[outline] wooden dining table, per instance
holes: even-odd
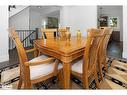
[[[72,61],[80,57],[84,54],[86,39],[85,37],[78,38],[76,37],[71,37],[70,40],[62,39],[58,38],[50,39],[39,39],[34,41],[34,47],[36,47],[41,53],[51,56],[60,60],[61,62],[62,60],[63,68],[63,72],[64,78],[63,76],[64,82],[64,88],[66,89],[70,89],[70,81],[71,65]]]

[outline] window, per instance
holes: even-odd
[[[109,26],[112,27],[118,27],[118,18],[116,17],[110,17],[109,20]]]

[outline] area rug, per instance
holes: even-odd
[[[107,59],[107,63],[109,68],[108,73],[105,72],[105,68],[103,68],[104,79],[105,80],[101,81],[100,82],[99,86],[100,84],[100,89],[127,89],[127,69],[126,65],[127,65],[126,61],[122,59],[108,58]],[[17,65],[12,65],[14,66],[7,67],[0,70],[0,89],[17,89],[18,82],[19,78],[19,66]],[[41,82],[34,85],[32,89],[60,89],[59,85],[57,83],[58,80],[57,77],[54,77],[44,82]],[[73,76],[71,76],[72,85],[72,89],[83,89],[82,81],[81,81],[75,77]],[[95,80],[91,78],[89,84],[90,82],[89,88],[92,89],[96,89]],[[99,77],[99,72],[98,75]],[[98,79],[100,80],[100,78]]]

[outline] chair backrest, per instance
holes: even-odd
[[[25,63],[26,61],[27,63],[28,59],[24,48],[22,43],[21,43],[20,39],[15,30],[16,29],[9,29],[9,35],[10,37],[14,42],[15,43],[18,54],[20,63],[20,74],[24,79],[26,75],[28,80],[30,77],[29,75],[30,71],[29,73],[29,68],[26,68]]]
[[[104,36],[104,35],[103,31],[102,33],[100,29],[88,29],[88,34],[86,42],[86,45],[83,58],[83,75],[86,75],[88,72],[88,70],[92,70],[93,66],[97,64],[97,58],[99,47]]]
[[[106,57],[106,53],[109,40],[112,33],[112,29],[107,27],[105,27],[101,30],[104,32],[104,37],[102,42],[100,46],[99,53],[99,59],[107,58]]]
[[[48,39],[49,38],[53,38],[57,37],[57,29],[41,29],[42,34],[43,38]]]
[[[64,28],[59,28],[58,31],[60,35],[61,38],[65,38],[66,36],[66,32],[70,30],[70,28],[68,27]]]

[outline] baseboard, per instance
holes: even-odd
[[[8,61],[9,59],[9,55],[2,55],[4,56],[0,56],[0,62]]]

